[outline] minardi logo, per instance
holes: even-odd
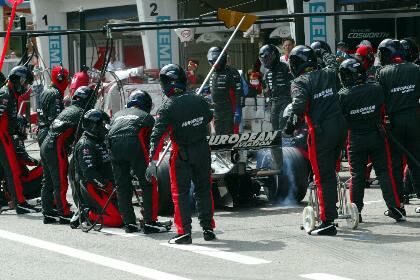
[[[397,92],[406,93],[413,92],[415,89],[415,85],[413,84],[414,85],[410,85],[399,87],[398,87],[391,89],[391,93],[399,93]]]
[[[270,131],[268,132],[253,133],[249,133],[226,135],[218,135],[208,136],[207,138],[209,145],[213,147],[224,146],[228,146],[232,148],[242,148],[257,147],[275,145],[275,140],[279,139],[279,131]]]

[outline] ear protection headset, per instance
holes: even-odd
[[[61,63],[60,64],[60,71],[57,76],[57,81],[61,83],[62,82],[66,79],[64,71],[64,69]]]

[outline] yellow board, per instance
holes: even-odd
[[[229,28],[233,27],[238,25],[242,18],[242,17],[246,16],[239,29],[244,32],[248,30],[256,21],[258,18],[257,16],[240,12],[233,11],[226,9],[219,8],[218,11],[218,19],[224,22],[226,27]]]

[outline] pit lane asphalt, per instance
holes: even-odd
[[[125,270],[104,266],[94,262],[39,248],[36,243],[22,243],[24,239],[12,241],[4,237],[4,232],[18,234],[61,245],[189,279],[329,279],[340,280],[351,279],[355,280],[376,279],[392,280],[397,279],[415,280],[420,279],[419,261],[420,257],[420,215],[414,213],[414,208],[420,205],[420,200],[413,200],[411,205],[406,205],[407,215],[407,222],[398,223],[383,215],[385,207],[379,188],[366,189],[365,200],[366,204],[363,214],[364,221],[357,230],[350,230],[345,227],[345,221],[338,220],[340,226],[336,237],[310,236],[300,229],[303,205],[286,207],[266,204],[248,208],[227,208],[215,212],[217,241],[207,242],[203,240],[197,219],[193,217],[193,245],[203,246],[221,251],[231,252],[261,260],[261,264],[243,264],[233,260],[228,260],[162,245],[175,234],[173,232],[150,235],[124,235],[122,229],[113,229],[114,234],[96,232],[84,233],[80,230],[73,230],[63,225],[43,225],[41,215],[16,215],[12,212],[0,215],[0,280],[14,279],[149,279],[147,275],[139,276]],[[302,276],[315,277],[315,273],[331,274],[320,278],[306,278]]]

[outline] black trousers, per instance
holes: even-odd
[[[382,132],[376,128],[370,131],[359,132],[354,130],[349,130],[348,133],[347,143],[348,159],[350,166],[351,179],[350,184],[350,200],[357,205],[359,212],[361,212],[364,206],[363,202],[364,194],[366,167],[369,157],[372,162],[382,190],[383,197],[388,207],[400,207],[400,203],[396,186],[392,171],[392,165],[390,149],[388,140]]]
[[[49,130],[49,127],[47,126],[43,127],[40,127],[38,130],[37,136],[37,140],[38,142],[40,148],[47,135]]]
[[[68,188],[68,180],[67,176],[68,172],[68,158],[63,136],[59,136],[59,138],[54,141],[46,139],[41,146],[41,157],[43,168],[43,185],[41,191],[42,204],[43,212],[48,214],[52,212],[54,207],[54,200],[59,214],[66,216],[70,215],[70,208],[69,208],[66,196]]]
[[[390,116],[391,126],[391,132],[394,138],[420,163],[420,117],[414,108],[413,110],[400,113]],[[404,186],[403,179],[404,176],[403,161],[405,154],[392,139],[390,139],[391,147],[394,177],[396,182],[400,199],[402,199]],[[419,197],[420,195],[420,167],[413,162],[410,157],[406,156],[407,160],[407,164],[412,176],[415,191]]]
[[[144,217],[145,222],[157,221],[158,211],[158,196],[157,185],[154,179],[152,183],[147,182],[145,178],[145,172],[148,165],[148,151],[147,147],[142,146],[141,142],[138,137],[131,136],[133,137],[123,137],[113,138],[109,140],[110,152],[114,175],[117,187],[117,193],[119,209],[122,216],[124,224],[135,224],[136,218],[132,204],[133,189],[131,171],[132,170],[138,179],[143,191]]]
[[[283,118],[283,114],[284,110],[291,101],[290,99],[283,99],[281,100],[273,100],[271,104],[270,120],[272,125],[272,129],[275,130],[279,130],[283,129],[287,121]]]
[[[234,132],[234,116],[231,110],[230,109],[228,110],[215,110],[214,115],[214,121],[215,131],[216,135],[227,134],[233,134]]]
[[[337,200],[337,179],[336,175],[337,169],[337,164],[340,159],[340,154],[345,140],[346,126],[344,117],[340,116],[314,125],[308,117],[306,119],[309,129],[308,143],[309,151],[309,157],[315,179],[315,183],[317,187],[317,191],[320,209],[320,219],[323,221],[332,221],[338,217],[336,206]]]
[[[178,234],[191,233],[191,219],[190,198],[191,180],[194,185],[194,195],[198,212],[198,216],[201,227],[213,229],[215,225],[213,218],[214,208],[214,203],[211,188],[211,156],[209,147],[207,142],[203,142],[181,147],[174,143],[170,158],[170,174],[172,197],[174,204],[174,221]]]

